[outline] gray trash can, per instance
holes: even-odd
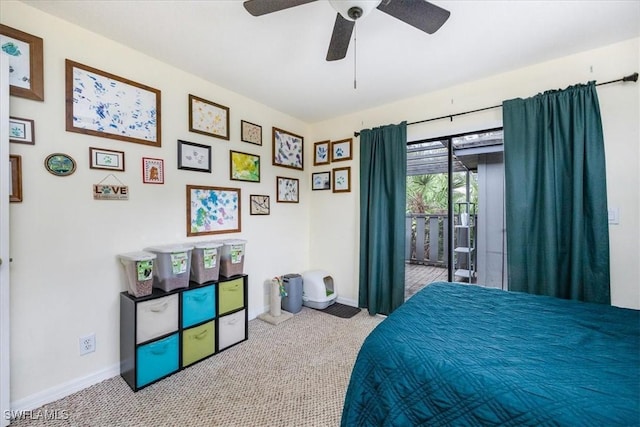
[[[302,307],[303,280],[301,275],[297,274],[288,274],[283,276],[283,283],[287,296],[281,299],[281,308],[286,311],[294,314],[299,312]]]

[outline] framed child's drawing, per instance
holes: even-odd
[[[160,91],[151,87],[66,59],[66,131],[161,147]]]
[[[214,187],[195,185],[187,185],[187,192],[186,196],[187,204],[187,236],[193,236],[237,232],[241,232],[241,189],[237,188]]]

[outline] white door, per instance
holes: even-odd
[[[0,56],[0,193],[0,411],[0,426],[5,427],[9,425],[10,403],[10,375],[9,298],[9,197],[10,192],[9,181],[10,176],[9,155],[9,60],[7,55],[3,53]]]

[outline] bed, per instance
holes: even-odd
[[[346,394],[341,424],[345,427],[364,426],[471,426],[478,425],[523,426],[640,426],[640,311],[453,283],[437,282],[424,288],[388,317],[367,337],[357,357]]]

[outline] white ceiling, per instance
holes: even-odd
[[[428,35],[376,9],[356,24],[357,45],[355,60],[353,39],[345,60],[329,62],[325,59],[336,13],[326,0],[322,0],[255,18],[243,9],[242,0],[177,1],[163,0],[23,0],[27,4],[95,32],[306,122],[312,123],[392,102],[442,88],[640,36],[640,0],[590,0],[584,1],[524,0],[464,1],[436,0],[432,2],[450,11],[452,16],[437,33]],[[639,70],[621,70],[622,74]],[[354,74],[358,82],[354,90]]]

